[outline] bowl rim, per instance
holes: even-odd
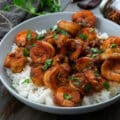
[[[22,96],[18,93],[4,81],[3,77],[0,75],[0,80],[5,87],[13,96],[21,101],[21,102],[26,104],[27,103],[31,104],[35,106],[38,106],[44,108],[56,109],[63,110],[71,110],[69,109],[73,110],[80,109],[85,109],[94,108],[100,106],[104,106],[106,104],[110,103],[119,99],[120,98],[120,94],[118,94],[115,96],[111,98],[110,99],[103,102],[93,104],[80,106],[70,107],[53,106],[51,106],[44,104],[37,103],[30,101],[26,98]],[[10,33],[12,31],[18,28],[20,28],[18,27],[28,22],[33,21],[36,19],[46,16],[53,16],[59,14],[59,15],[64,14],[72,14],[75,12],[57,12],[55,13],[49,13],[45,15],[37,16],[24,21],[24,22],[21,23],[17,25],[8,32],[2,39],[0,43],[0,48],[2,45],[2,44],[7,37]],[[97,15],[95,16],[99,19],[101,19],[108,22],[108,23],[113,24],[117,26],[118,26],[117,24],[104,18],[100,16]]]

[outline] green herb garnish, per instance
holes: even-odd
[[[51,12],[56,12],[60,11],[61,4],[60,0],[37,0],[36,2],[39,6],[39,9],[36,9],[35,4],[35,1],[33,0],[26,0],[28,1],[24,0],[13,0],[11,4],[7,5],[4,9],[5,11],[9,11],[9,9],[12,5],[13,6],[22,10],[23,11],[28,12],[30,14],[35,15],[39,15]]]
[[[86,84],[84,88],[86,92],[89,92],[92,88],[90,84]]]
[[[32,40],[32,35],[30,31],[29,30],[26,37],[28,41],[29,39],[29,41]]]
[[[65,93],[63,95],[64,99],[69,100],[73,97],[69,94]]]
[[[58,35],[54,34],[53,37],[55,40],[58,40]]]
[[[119,45],[115,44],[112,44],[108,47],[113,48],[115,48]]]
[[[51,59],[47,59],[42,67],[43,70],[47,70],[50,66],[51,67],[53,60]]]
[[[63,30],[58,27],[55,29],[55,30],[57,34],[69,35],[68,34],[65,30]]]
[[[45,35],[44,34],[40,34],[38,35],[37,36],[37,40],[41,40],[45,38]]]
[[[28,84],[30,81],[30,79],[26,79],[22,82],[23,84],[26,83]]]
[[[109,90],[110,86],[108,82],[107,81],[103,83],[104,88],[108,90]]]
[[[86,34],[80,34],[79,37],[84,41],[86,41],[88,37]]]
[[[100,75],[98,70],[94,70],[94,75],[97,77],[101,76]]]
[[[104,52],[102,49],[94,48],[92,48],[90,49],[92,53],[100,54]]]
[[[26,48],[24,48],[23,53],[24,56],[27,57],[29,56],[29,50]]]

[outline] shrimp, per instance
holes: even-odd
[[[85,76],[88,82],[91,86],[92,89],[96,91],[100,91],[103,87],[103,82],[104,80],[101,76],[97,75],[97,77],[95,71],[97,71],[97,69],[95,70],[88,70],[84,72],[85,74]]]
[[[72,20],[75,22],[80,24],[84,26],[91,27],[95,27],[96,22],[96,18],[92,12],[87,10],[80,10],[82,11],[75,12],[72,16]]]
[[[108,56],[110,56],[114,53],[120,53],[120,46],[119,48],[120,42],[120,37],[114,36],[110,36],[109,38],[102,42],[101,49],[105,50],[104,51],[99,57],[101,60],[105,60],[106,59],[110,57]]]
[[[53,59],[53,65],[65,63],[68,63],[68,58],[65,56],[61,54],[56,55]]]
[[[31,70],[31,78],[33,82],[36,86],[43,86],[44,84],[43,78],[44,76],[44,71],[42,69],[42,65],[35,65],[37,66],[33,66]]]
[[[115,82],[120,82],[120,54],[118,53],[114,53],[110,56],[109,57],[109,58],[104,61],[101,67],[101,72],[102,76],[108,80],[117,81]]]
[[[75,70],[77,70],[79,72],[84,71],[84,70],[89,68],[93,66],[93,59],[89,57],[82,57],[78,59],[75,61]]]
[[[82,51],[82,45],[83,45],[79,40],[75,39],[72,39],[68,41],[67,45],[69,54],[71,54],[69,56],[71,60],[76,60],[80,55]]]
[[[60,65],[56,65],[52,67],[48,70],[45,72],[44,78],[44,82],[46,86],[53,90],[56,90],[58,88],[56,87],[62,86],[67,84],[67,77],[70,71],[70,66],[66,63]]]
[[[48,59],[54,56],[55,52],[55,51],[54,47],[50,44],[44,41],[38,41],[36,44],[36,46],[30,49],[30,56],[33,62],[36,63],[43,63]]]
[[[118,47],[120,45],[120,37],[115,36],[111,36],[109,37],[104,41],[103,42],[101,46],[102,49],[106,49],[111,47],[111,45],[115,44],[116,46],[115,47]],[[118,45],[118,46],[117,46],[117,45]]]
[[[82,27],[78,24],[73,22],[62,20],[59,22],[58,23],[58,27],[66,31],[74,36],[74,34],[75,36],[80,29]]]
[[[97,36],[97,34],[95,30],[93,29],[95,28],[85,27],[87,28],[83,28],[78,34],[78,36],[81,40],[86,42],[86,41],[90,42],[96,40]]]
[[[84,90],[85,85],[88,83],[86,78],[84,74],[85,73],[75,73],[77,74],[73,74],[73,75],[69,77],[69,83],[70,87],[76,90],[78,90],[81,95],[84,95],[85,91]]]
[[[27,44],[31,44],[35,42],[36,42],[37,33],[32,31],[33,30],[24,30],[19,32],[18,32],[15,37],[15,41],[17,45],[17,46],[22,47],[26,46]]]
[[[54,99],[55,103],[61,106],[67,107],[71,107],[75,106],[81,102],[81,97],[78,91],[73,89],[72,88],[63,86],[64,87],[60,87],[56,90]]]
[[[27,57],[26,59],[23,55],[23,50],[19,48],[17,49],[16,50],[16,51],[7,55],[5,59],[4,66],[11,69],[13,73],[20,73],[23,69],[25,66],[27,62]]]

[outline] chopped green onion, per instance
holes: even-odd
[[[90,84],[86,84],[84,88],[86,92],[89,92],[92,88]]]
[[[68,34],[65,30],[63,30],[58,27],[55,29],[56,33],[65,35],[69,35]]]
[[[27,40],[30,40],[28,41],[32,40],[32,36],[31,31],[28,31],[27,36],[26,35]]]
[[[41,40],[45,38],[44,34],[41,34],[37,35],[37,40]]]
[[[88,37],[86,34],[80,34],[79,37],[84,41],[86,41]]]
[[[103,85],[105,89],[109,90],[110,86],[108,82],[104,82]]]
[[[53,37],[55,40],[58,40],[58,35],[54,34]]]
[[[119,45],[115,44],[112,44],[108,47],[113,48],[115,48]]]
[[[51,59],[47,59],[42,67],[43,70],[47,70],[50,66],[51,67],[53,60]]]
[[[26,48],[24,48],[23,53],[24,56],[27,57],[29,56],[29,50]]]
[[[63,95],[64,99],[69,100],[73,97],[69,94],[65,93]]]
[[[22,83],[24,84],[25,83],[29,83],[31,81],[29,79],[25,79]]]

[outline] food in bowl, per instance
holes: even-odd
[[[15,37],[15,41],[10,52],[6,57],[4,63],[5,68],[8,75],[12,81],[12,87],[22,96],[33,102],[43,104],[54,106],[72,107],[77,106],[84,105],[93,104],[101,102],[108,100],[112,97],[119,93],[120,89],[119,61],[120,57],[119,50],[119,43],[120,37],[114,36],[108,36],[106,33],[100,34],[95,27],[96,22],[96,18],[93,13],[89,11],[83,10],[84,11],[77,12],[72,15],[72,21],[62,20],[58,21],[57,25],[51,29],[46,30],[38,32],[31,30],[23,30],[17,33]]]

